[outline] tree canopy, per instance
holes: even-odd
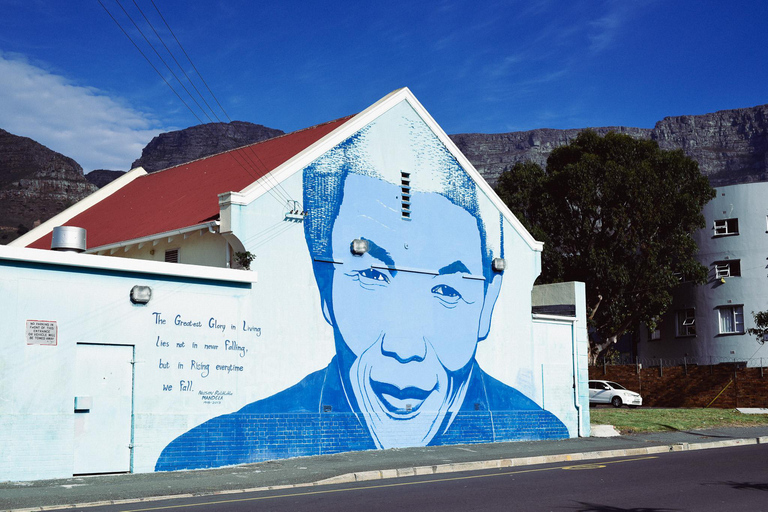
[[[635,139],[629,136],[611,132],[602,137],[589,130],[581,132],[570,144],[555,149],[548,158],[546,170],[533,163],[519,163],[502,173],[496,188],[498,194],[536,238],[545,242],[540,282],[585,281],[591,327],[601,340],[613,339],[634,329],[642,322],[652,327],[671,304],[671,292],[683,276],[689,281],[705,283],[708,270],[694,259],[697,249],[691,233],[704,226],[703,206],[714,197],[715,191],[700,172],[697,163],[679,150],[661,150],[655,141]]]
[[[753,310],[752,314],[756,327],[747,329],[747,333],[756,337],[756,339],[760,345],[765,343],[768,336],[768,311],[762,311],[755,313]]]

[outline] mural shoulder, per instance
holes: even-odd
[[[474,370],[472,379],[480,384],[481,389],[477,389],[484,395],[485,400],[482,400],[489,410],[495,411],[504,410],[541,410],[540,406],[528,397],[513,387],[501,382],[488,374],[476,365]]]
[[[329,366],[310,374],[294,385],[269,397],[251,403],[245,406],[234,414],[252,414],[298,412],[305,412],[318,413],[321,406],[320,402],[323,388],[330,366]]]

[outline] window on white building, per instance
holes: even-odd
[[[722,334],[744,333],[744,329],[743,306],[724,306],[718,308],[719,322],[719,332]]]
[[[739,233],[738,226],[738,219],[721,219],[714,221],[714,232],[715,236],[736,235]]]
[[[740,265],[740,260],[731,260],[727,261],[721,261],[715,262],[715,277],[716,279],[741,276]]]
[[[695,308],[690,308],[676,311],[677,336],[696,336],[695,321]]]

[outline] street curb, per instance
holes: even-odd
[[[207,495],[213,496],[300,488],[389,479],[413,476],[439,474],[490,469],[517,467],[550,463],[591,460],[630,456],[649,455],[661,453],[676,452],[761,444],[768,444],[768,435],[755,438],[745,438],[699,443],[680,443],[639,448],[618,449],[553,455],[512,458],[422,466],[348,473],[313,482],[218,491],[198,494],[189,493],[118,500],[108,500],[75,504],[55,505],[13,509],[6,509],[1,512],[40,512],[56,510],[140,503],[197,497]]]
[[[668,452],[696,450],[768,443],[768,436],[755,438],[735,439],[702,443],[681,443],[640,448],[619,449],[544,456],[538,456],[515,458],[508,458],[482,461],[411,467],[397,469],[357,472],[340,475],[315,482],[318,485],[323,485],[349,483],[419,475],[439,474],[466,471],[524,466],[562,462],[590,460],[628,456],[648,455]]]

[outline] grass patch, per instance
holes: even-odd
[[[646,432],[657,432],[673,430],[685,430],[713,428],[727,426],[751,426],[768,425],[768,414],[760,414],[756,415],[740,413],[734,409],[705,409],[701,408],[687,409],[662,409],[640,408],[636,409],[605,407],[594,407],[590,409],[591,424],[610,424],[617,428],[622,434]]]

